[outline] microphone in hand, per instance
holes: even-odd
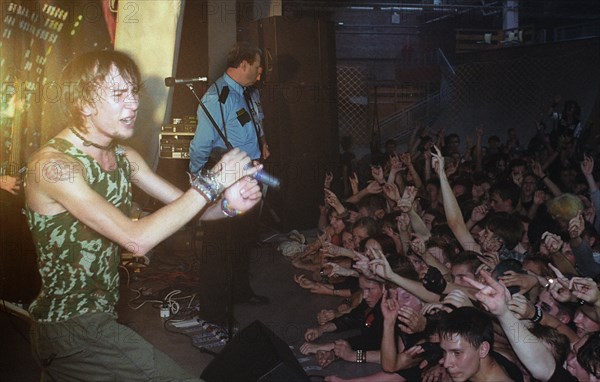
[[[275,189],[278,189],[280,186],[280,180],[276,177],[262,169],[262,170],[259,171],[253,174],[252,177],[257,180],[257,181]],[[249,169],[252,166],[249,162],[245,167],[245,169]]]
[[[278,189],[280,186],[280,180],[271,174],[270,174],[263,170],[259,170],[261,171],[256,172],[253,176],[257,181],[275,189]]]

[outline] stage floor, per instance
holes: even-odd
[[[149,255],[150,263],[146,267],[127,266],[128,272],[121,275],[121,298],[118,308],[119,322],[133,329],[159,349],[171,357],[194,375],[200,375],[204,369],[213,359],[214,355],[202,351],[198,345],[208,345],[208,349],[217,352],[222,349],[222,345],[209,340],[199,327],[178,328],[160,316],[160,304],[151,302],[156,298],[161,299],[169,293],[180,290],[176,296],[181,307],[186,309],[190,300],[194,303],[190,296],[196,294],[194,268],[200,266],[194,253],[201,244],[201,236],[188,227],[164,242]],[[316,314],[322,309],[334,309],[341,301],[339,297],[314,295],[299,287],[293,280],[294,273],[303,273],[293,268],[290,261],[277,250],[278,244],[288,236],[263,228],[260,241],[251,252],[251,285],[256,293],[271,298],[268,305],[235,304],[234,315],[240,330],[257,320],[261,322],[287,344],[313,381],[323,380],[319,376],[334,374],[344,377],[360,376],[379,370],[379,365],[349,363],[342,361],[335,362],[322,371],[316,364],[313,357],[300,355],[297,349],[304,342],[303,335],[307,327],[316,326]],[[40,372],[29,353],[28,325],[25,321],[0,310],[0,381],[38,381]],[[315,236],[313,232],[303,232],[308,240]],[[330,335],[322,340],[344,337],[344,335]],[[195,250],[188,239],[197,237]],[[194,312],[189,310],[191,319]],[[142,297],[137,291],[142,290]]]

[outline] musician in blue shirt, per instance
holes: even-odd
[[[256,90],[250,88],[260,76],[261,70],[260,50],[246,43],[237,43],[229,53],[227,61],[228,68],[224,74],[211,85],[203,97],[202,102],[214,120],[223,135],[233,147],[238,147],[254,159],[259,160],[264,151],[268,149],[262,128],[260,104]],[[224,141],[202,108],[200,106],[197,112],[198,124],[195,135],[190,147],[190,172],[195,175],[206,164],[214,147],[226,148]],[[247,101],[243,93],[248,92]]]
[[[211,85],[203,97],[202,102],[217,125],[216,128],[200,104],[197,111],[198,123],[195,135],[190,146],[190,172],[195,175],[205,167],[210,168],[211,163],[227,150],[226,140],[230,147],[237,147],[247,152],[249,157],[256,160],[266,159],[270,155],[262,127],[263,116],[257,89],[251,88],[260,77],[261,71],[261,50],[247,43],[241,42],[234,45],[227,57],[227,68],[224,74]],[[200,254],[200,313],[201,318],[214,324],[224,326],[231,330],[233,319],[231,301],[238,303],[265,304],[270,300],[266,297],[256,295],[249,284],[249,267],[250,251],[258,236],[258,209],[256,208],[241,216],[231,219],[202,223],[204,234]]]

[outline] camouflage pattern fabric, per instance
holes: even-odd
[[[41,293],[28,308],[34,319],[43,322],[55,322],[64,320],[90,312],[102,312],[114,314],[116,304],[119,298],[119,281],[118,268],[120,261],[119,246],[83,224],[67,211],[51,216],[40,215],[26,207],[26,214],[36,247],[42,283]],[[125,214],[129,214],[132,202],[130,177],[131,167],[122,147],[116,146],[117,169],[109,172],[103,170],[95,160],[64,139],[52,139],[47,145],[80,161],[89,186]]]

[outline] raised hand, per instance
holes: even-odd
[[[598,306],[600,303],[600,290],[598,286],[594,280],[590,278],[577,277],[573,277],[570,281],[569,288],[574,296],[592,305]]]
[[[375,276],[370,266],[370,259],[366,256],[357,252],[355,256],[359,259],[354,263],[353,268],[356,269],[368,278],[374,278]]]
[[[557,278],[558,279],[560,279],[568,281],[568,278],[562,274],[562,272],[551,263],[548,263],[549,268],[553,271]]]
[[[437,175],[441,177],[443,173],[444,175],[445,167],[445,160],[439,148],[435,145],[433,147],[436,153],[432,153],[432,167]]]
[[[309,280],[305,277],[306,276],[302,274],[300,275],[294,275],[294,281],[300,286],[305,289],[310,289],[312,288],[317,284],[313,281]]]
[[[403,169],[403,165],[400,159],[396,153],[392,153],[389,158],[390,162],[390,172],[395,174]]]
[[[382,192],[383,191],[383,187],[376,181],[371,181],[367,186],[366,188],[369,193],[372,194],[378,194]]]
[[[485,218],[489,211],[489,207],[485,204],[481,204],[483,205],[476,206],[473,210],[471,214],[471,220],[476,223],[479,222]]]
[[[427,161],[431,162],[432,160],[432,155],[433,155],[430,149],[425,149],[424,153],[423,151],[423,156],[424,156],[426,163]]]
[[[420,256],[424,255],[426,251],[426,247],[425,243],[422,238],[416,235],[413,235],[413,238],[410,244],[410,248],[417,254]]]
[[[369,262],[369,267],[372,273],[386,280],[388,280],[390,276],[394,273],[389,263],[382,252],[378,250],[373,250],[374,259]]]
[[[398,313],[400,306],[397,300],[397,292],[394,288],[388,291],[385,287],[383,291],[382,302],[380,305],[383,317],[385,322],[391,323],[395,323]]]
[[[547,231],[542,234],[541,238],[549,253],[555,253],[559,252],[562,247],[563,243],[563,242],[559,235],[553,234]]]
[[[484,265],[488,267],[488,269],[493,270],[498,265],[500,261],[499,256],[497,252],[485,252],[483,253],[477,256],[477,257]]]
[[[318,208],[319,208],[320,215],[321,215],[325,216],[329,210],[328,207],[328,206],[320,204]]]
[[[404,214],[409,213],[413,206],[411,202],[407,199],[406,199],[403,198],[398,201],[397,205],[401,212],[402,211]]]
[[[336,340],[335,342],[334,349],[333,349],[336,356],[347,361],[352,361],[353,363],[356,359],[356,353],[352,349],[349,343],[345,340]]]
[[[548,290],[552,296],[556,300],[564,303],[576,300],[575,299],[570,290],[569,285],[570,287],[569,280],[558,269],[551,264],[548,264],[551,269],[556,274],[557,278],[549,280],[550,284]]]
[[[422,306],[424,307],[420,310],[423,315],[427,315],[436,313],[437,311],[444,310],[445,306],[441,303],[428,303]]]
[[[391,200],[397,203],[399,203],[401,199],[399,191],[397,185],[394,183],[385,183],[383,186],[383,192],[386,197]]]
[[[330,242],[324,242],[320,250],[326,258],[331,258],[339,256],[339,251],[340,247]]]
[[[508,303],[508,307],[510,311],[514,313],[517,318],[521,320],[527,320],[532,318],[535,314],[535,308],[534,304],[521,294],[518,293],[513,295],[511,299]]]
[[[568,225],[568,229],[569,235],[571,239],[576,239],[580,237],[583,232],[585,228],[585,222],[582,213],[582,211],[578,211],[577,215],[569,221]]]
[[[507,288],[493,279],[489,272],[481,270],[480,275],[484,280],[486,284],[484,284],[464,276],[465,281],[478,290],[475,297],[479,300],[488,311],[497,316],[501,316],[510,312],[508,308],[508,301],[510,301],[511,297],[510,293]]]
[[[333,174],[330,170],[325,173],[324,186],[327,189],[331,188],[331,184],[333,180]]]
[[[407,200],[412,205],[418,193],[418,189],[414,186],[406,186],[404,190],[402,197],[402,199]]]
[[[356,275],[355,271],[353,271],[344,267],[343,267],[336,263],[328,262],[329,263],[325,263],[325,266],[331,267],[330,276],[329,274],[330,277],[343,276],[354,276]]]
[[[443,304],[450,304],[455,307],[458,308],[462,307],[473,306],[473,304],[467,294],[463,291],[459,289],[455,289],[450,292],[442,301]]]
[[[325,202],[337,211],[340,212],[341,209],[342,213],[344,208],[343,206],[336,194],[327,188],[324,189],[325,197]]]
[[[378,165],[371,165],[371,174],[373,178],[377,183],[381,184],[385,182],[384,177],[384,175],[382,167]]]
[[[353,224],[360,218],[360,214],[359,213],[355,211],[350,210],[348,211],[349,215],[348,218],[346,220],[348,223]]]
[[[316,353],[316,360],[318,365],[322,368],[324,368],[330,365],[336,358],[336,356],[333,350],[318,350]]]
[[[397,227],[399,232],[408,232],[410,228],[410,218],[407,213],[402,213],[401,215],[397,216]]]
[[[519,287],[519,293],[523,294],[529,291],[535,286],[539,284],[537,277],[527,274],[523,274],[512,271],[506,271],[503,276],[501,276],[498,278],[506,287],[517,286]]]
[[[411,154],[409,152],[405,152],[400,155],[400,161],[407,167],[411,166],[412,162]]]
[[[542,178],[546,175],[545,174],[543,170],[539,161],[533,161],[531,165],[531,169],[534,175],[541,179]]]
[[[322,334],[321,330],[318,328],[308,328],[305,333],[304,337],[306,341],[311,342],[315,340],[321,336]],[[309,354],[304,352],[303,352],[303,354]]]
[[[402,332],[409,334],[419,333],[425,329],[427,321],[423,314],[407,306],[404,306],[399,308],[397,312],[398,320],[399,321],[398,325]]]
[[[350,187],[351,185],[352,195],[353,195],[357,194],[359,191],[359,182],[358,177],[356,173],[354,173],[347,179],[349,179]]]
[[[391,238],[398,238],[399,240],[399,235],[392,227],[388,225],[384,225],[381,229],[383,233]]]
[[[335,317],[335,312],[332,310],[328,310],[322,309],[317,315],[317,321],[319,325],[323,325],[328,322],[334,319]]]

